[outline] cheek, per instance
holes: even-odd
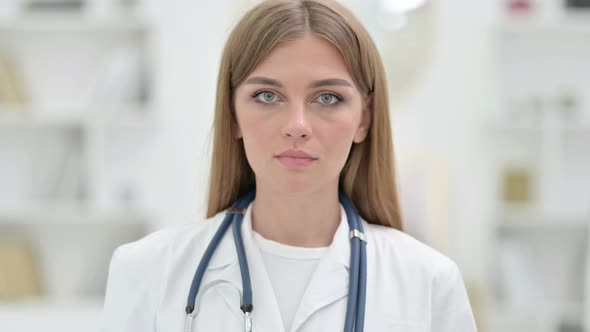
[[[264,119],[261,119],[253,106],[246,103],[243,104],[237,103],[236,106],[237,119],[241,130],[243,143],[245,147],[246,155],[249,163],[254,170],[256,170],[260,167],[259,162],[272,150],[268,143],[274,141],[271,139],[272,133],[271,131],[272,127],[265,123]]]
[[[322,140],[324,143],[324,148],[327,154],[329,155],[331,160],[339,165],[339,167],[343,166],[348,156],[351,147],[354,134],[354,127],[350,121],[344,121],[342,122],[329,124],[331,125],[323,131],[323,136]]]
[[[262,133],[265,127],[262,122],[260,118],[260,112],[256,108],[255,104],[243,101],[244,100],[238,100],[235,104],[237,121],[243,136],[245,140],[249,140],[256,139],[257,136]]]
[[[269,145],[270,142],[276,142],[277,137],[272,137],[274,135],[276,136],[276,131],[272,125],[263,119],[257,118],[253,116],[245,116],[240,123],[240,128],[241,126],[244,142],[250,147],[255,150],[259,150],[264,147]]]

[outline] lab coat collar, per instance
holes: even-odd
[[[348,220],[344,208],[340,204],[341,214],[340,223],[336,231],[332,242],[323,259],[330,260],[336,263],[343,265],[346,269],[350,269],[350,244]],[[238,263],[236,250],[233,238],[232,231],[230,226],[213,255],[207,269],[216,269],[236,263]],[[253,234],[252,225],[252,204],[250,204],[245,212],[242,227],[242,233],[245,241],[248,237],[251,241]],[[213,228],[211,234],[211,238],[225,217],[227,210],[224,210],[215,217],[218,221]],[[365,230],[368,228],[365,225]]]
[[[324,307],[341,299],[347,295],[348,291],[350,252],[349,227],[344,208],[341,206],[341,219],[331,244],[325,254],[321,259],[316,270],[311,279],[301,301],[299,308],[293,319],[291,331],[295,331],[315,312]],[[278,304],[260,252],[254,240],[252,225],[252,203],[246,210],[242,225],[242,233],[245,251],[247,256],[252,286],[254,309],[252,314],[254,331],[274,331],[285,332],[282,322]],[[230,282],[241,291],[242,287],[241,275],[234,242],[230,228],[225,235],[214,254],[209,265],[208,270],[223,268],[221,273],[211,273],[210,276],[218,280]],[[231,306],[230,310],[241,316],[239,303],[235,303],[235,294],[222,294]],[[342,317],[346,316],[343,311]],[[225,212],[221,218],[225,217]]]

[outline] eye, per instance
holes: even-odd
[[[343,98],[335,94],[331,93],[323,93],[315,100],[318,100],[321,104],[331,106],[331,105],[335,105],[343,101]]]
[[[273,103],[278,101],[278,97],[277,96],[274,92],[266,90],[262,91],[254,92],[253,96],[256,100],[256,102],[267,104]]]

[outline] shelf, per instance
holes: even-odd
[[[117,107],[118,110],[110,110],[102,113],[98,108],[80,108],[69,107],[69,108],[0,106],[0,130],[11,129],[27,130],[32,129],[81,129],[87,126],[92,126],[102,124],[108,127],[120,127],[125,129],[140,128],[151,128],[155,127],[155,122],[153,112],[147,107],[139,107],[131,105]]]
[[[584,302],[563,302],[558,304],[535,300],[530,300],[526,307],[513,305],[506,306],[495,304],[490,316],[490,322],[494,328],[492,331],[557,331],[558,326],[562,323],[566,322],[572,324],[583,326],[584,322]]]
[[[532,134],[537,135],[542,133],[547,130],[557,130],[565,134],[590,134],[590,121],[585,120],[577,122],[565,123],[557,124],[550,126],[543,127],[540,123],[535,123],[531,122],[527,123],[510,122],[510,121],[499,120],[497,121],[492,121],[487,127],[493,132],[505,134]]]
[[[100,323],[104,300],[103,296],[96,295],[69,299],[56,299],[44,298],[14,302],[0,301],[0,331],[20,331],[24,332],[43,331],[59,331],[63,332],[76,331],[98,331]]]
[[[92,224],[124,224],[128,225],[139,224],[146,224],[149,220],[149,212],[136,209],[100,210],[95,210],[82,206],[79,204],[63,202],[58,204],[38,203],[28,203],[26,208],[19,207],[9,208],[0,208],[0,225],[5,224],[9,225],[20,224],[73,224],[77,225]]]
[[[22,109],[2,107],[0,110],[0,129],[38,129],[42,128],[69,129],[81,128],[84,123],[82,116],[67,114],[43,115],[31,113],[27,110]]]
[[[51,310],[71,309],[76,308],[90,308],[92,309],[102,307],[104,298],[104,294],[98,294],[96,295],[84,295],[73,297],[66,297],[68,298],[61,297],[43,296],[14,300],[0,300],[0,311],[11,311],[15,312],[20,311],[32,310],[36,311]]]
[[[147,21],[136,18],[127,18],[123,17],[119,18],[100,19],[78,15],[32,15],[17,18],[0,20],[0,34],[13,33],[35,33],[58,32],[75,33],[79,32],[88,33],[109,33],[113,34],[130,33],[141,33],[145,32],[151,28],[151,24]]]
[[[566,317],[582,317],[584,313],[584,301],[552,301],[544,299],[531,299],[524,301],[527,305],[526,306],[509,303],[496,299],[495,312],[507,315],[513,315],[536,316],[542,313],[560,315]]]
[[[546,21],[536,18],[506,19],[497,26],[497,31],[504,36],[509,37],[552,37],[575,37],[586,38],[590,37],[590,15],[575,17],[565,18],[561,20],[550,21]]]
[[[546,230],[552,232],[563,230],[564,231],[572,230],[575,231],[585,231],[589,229],[590,221],[590,217],[575,216],[553,217],[552,216],[532,215],[505,214],[498,217],[497,228],[504,231]]]

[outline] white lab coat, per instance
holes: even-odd
[[[369,224],[362,220],[367,240],[367,264],[368,270],[365,327],[366,332],[476,332],[475,323],[461,274],[453,261],[408,235],[392,228]],[[110,267],[102,323],[102,332],[184,332],[186,303],[193,275],[206,247],[225,215],[224,211],[203,222],[195,222],[181,226],[176,226],[155,232],[138,241],[121,246],[113,254]],[[346,214],[341,206],[342,218],[331,245],[321,260],[306,290],[292,324],[291,332],[343,331],[348,290],[350,247]],[[230,228],[212,258],[204,276],[197,299],[192,331],[244,331],[244,316],[240,308],[242,282],[232,234]],[[252,314],[254,332],[284,332],[279,309],[261,256],[252,238],[251,204],[247,211],[242,225],[243,239],[250,270],[254,307]]]

